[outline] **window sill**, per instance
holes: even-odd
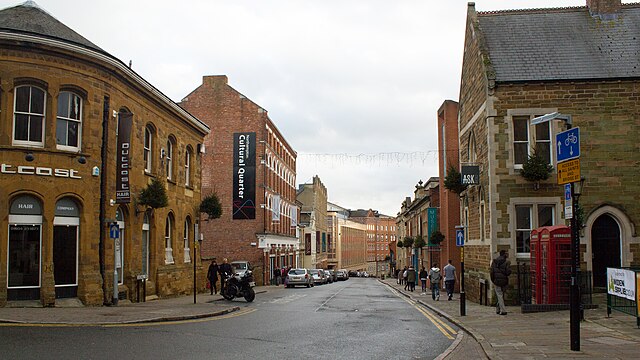
[[[174,185],[175,185],[177,184],[175,180],[171,179],[168,179],[167,177],[167,183]]]

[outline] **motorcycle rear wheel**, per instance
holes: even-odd
[[[252,302],[255,298],[255,291],[251,287],[247,292],[245,296],[244,297],[247,302]]]

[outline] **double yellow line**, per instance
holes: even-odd
[[[393,290],[395,294],[411,305],[433,323],[443,334],[443,335],[451,340],[454,340],[454,336],[457,335],[457,331],[456,331],[443,321],[439,318],[427,310],[421,305],[414,300],[408,299],[398,293],[397,291]]]

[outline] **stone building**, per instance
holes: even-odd
[[[381,274],[389,274],[392,263],[392,259],[395,259],[395,253],[390,252],[395,248],[396,236],[396,229],[395,218],[387,215],[381,214],[376,210],[367,210],[359,209],[350,211],[349,218],[355,221],[366,225],[367,245],[367,264],[366,271],[370,274],[380,275]]]
[[[3,306],[9,301],[32,300],[51,307],[62,298],[76,298],[88,305],[101,305],[114,299],[114,281],[117,285],[116,297],[137,301],[136,287],[138,276],[147,277],[146,295],[168,296],[192,292],[194,232],[199,214],[196,210],[200,200],[200,166],[198,150],[209,128],[176,104],[123,63],[60,22],[32,2],[0,11],[0,166],[0,229],[0,302]],[[138,194],[153,179],[162,179],[168,194],[168,206],[151,211],[137,203]]]
[[[401,210],[396,219],[398,237],[403,243],[403,247],[398,249],[398,253],[397,268],[401,269],[405,267],[414,266],[417,270],[423,267],[428,268],[434,261],[437,262],[440,257],[440,246],[428,246],[428,241],[430,234],[439,229],[438,224],[438,215],[440,203],[439,178],[431,176],[425,184],[420,180],[415,187],[413,199],[408,196],[402,204]],[[416,237],[421,237],[427,245],[420,249],[414,246],[406,247],[406,239],[411,238],[415,246]]]
[[[180,105],[215,130],[205,138],[206,153],[202,157],[202,196],[216,193],[222,204],[222,217],[202,222],[203,242],[203,258],[216,258],[219,262],[224,258],[249,261],[254,267],[254,274],[258,285],[269,283],[275,269],[297,265],[298,241],[297,237],[298,209],[296,205],[296,153],[268,115],[266,110],[230,86],[226,75],[216,76],[204,76],[202,84],[182,99]]]
[[[335,247],[332,245],[328,258],[328,264],[329,268],[359,271],[365,270],[367,266],[366,247],[367,249],[367,234],[366,225],[352,220],[349,217],[350,210],[329,202],[327,213],[328,218],[327,223],[330,233],[333,239],[338,239],[335,243]],[[332,256],[335,252],[335,258]]]
[[[318,268],[327,269],[328,265],[327,250],[327,244],[333,242],[327,224],[327,189],[316,174],[311,183],[300,184],[297,193],[297,201],[301,203],[300,215],[301,217],[300,223],[305,226],[305,230],[304,237],[299,240],[304,243],[305,253],[303,262],[304,266],[310,268]]]
[[[640,67],[640,32],[637,26],[640,21],[640,4],[621,4],[621,0],[587,0],[585,6],[567,8],[476,12],[474,2],[468,5],[459,105],[460,161],[480,163],[480,186],[470,186],[462,195],[463,221],[467,228],[465,251],[466,283],[468,298],[477,302],[479,279],[488,279],[491,258],[501,249],[507,250],[513,264],[529,262],[530,232],[539,226],[565,224],[563,209],[563,187],[557,184],[555,135],[565,129],[565,123],[557,121],[532,125],[531,120],[540,115],[556,112],[572,116],[573,127],[580,127],[581,175],[586,181],[579,200],[584,213],[584,226],[580,231],[580,256],[582,271],[593,271],[593,287],[605,287],[606,267],[640,266],[640,241],[634,228],[640,219],[640,195],[637,179],[639,156],[636,137],[640,124],[638,94]],[[536,184],[526,181],[520,174],[523,165],[534,151],[555,168],[549,179]],[[517,284],[514,274],[511,284]]]
[[[439,264],[444,265],[450,260],[459,272],[460,266],[460,249],[456,245],[456,226],[460,226],[460,200],[458,194],[445,188],[444,181],[451,166],[460,172],[459,161],[458,126],[458,103],[450,100],[445,100],[437,112],[438,124],[439,178],[439,196],[440,200],[439,219],[439,230],[444,236],[444,240],[440,245],[441,252],[440,253]],[[460,285],[456,282],[456,288]]]

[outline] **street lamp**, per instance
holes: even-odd
[[[575,199],[572,204],[573,215],[571,219],[571,272],[570,295],[570,345],[572,351],[580,351],[580,309],[581,305],[580,292],[578,281],[580,270],[579,243],[579,232],[577,218],[578,199],[581,194],[584,181],[582,177],[579,182],[571,182],[571,196]],[[568,130],[572,128],[572,116],[555,112],[532,119],[531,124],[535,125],[556,119],[565,121]]]

